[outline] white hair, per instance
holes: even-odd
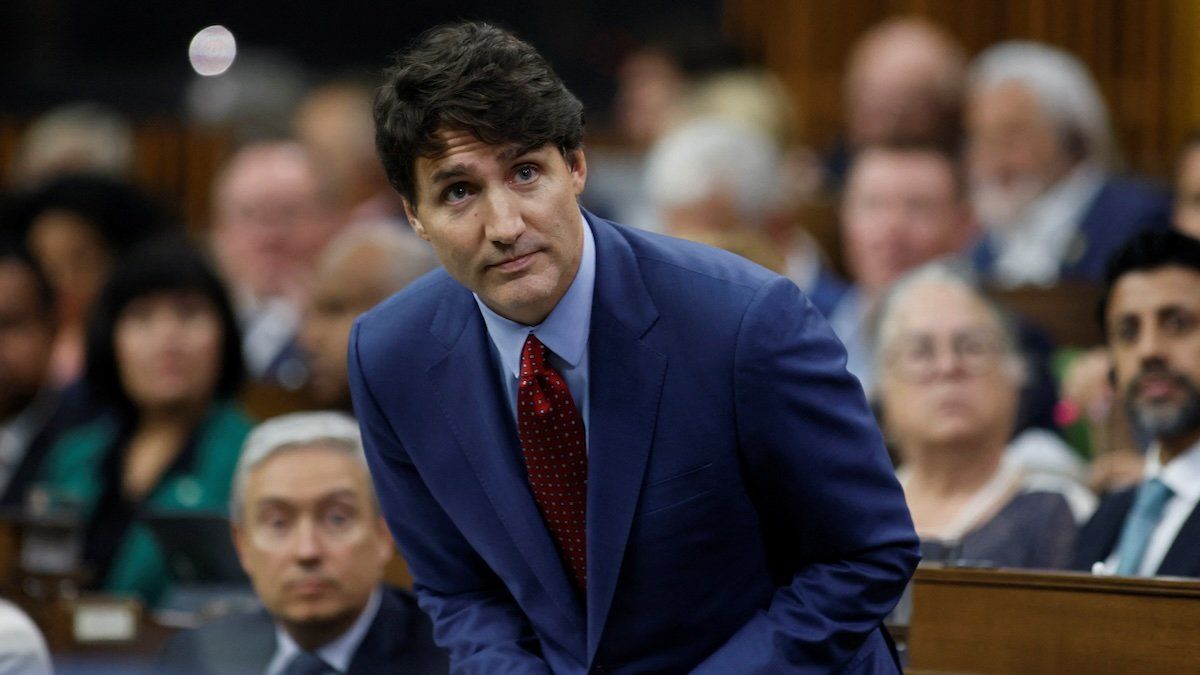
[[[649,151],[645,171],[645,188],[654,206],[658,210],[695,204],[725,189],[732,198],[738,214],[746,225],[758,227],[770,211],[778,207],[783,200],[783,187],[780,175],[780,150],[767,135],[739,122],[715,117],[699,117],[683,123],[662,137]]]
[[[994,301],[983,293],[974,274],[961,263],[944,260],[937,260],[914,269],[894,283],[881,302],[875,325],[875,345],[874,358],[876,371],[883,373],[886,357],[891,349],[898,332],[897,326],[900,309],[908,305],[907,300],[918,288],[929,286],[939,286],[959,289],[978,300],[985,309],[988,316],[996,325],[999,331],[1004,371],[1010,375],[1018,388],[1023,385],[1026,378],[1026,367],[1018,346],[1015,328],[1003,309]],[[927,307],[928,311],[939,312],[941,308]]]
[[[380,285],[390,292],[395,292],[422,275],[438,266],[438,261],[430,246],[415,235],[400,229],[402,224],[388,219],[359,221],[341,231],[331,240],[322,254],[320,263],[323,268],[338,263],[346,256],[364,247],[383,252],[387,260],[387,277]]]
[[[242,522],[244,514],[244,500],[246,484],[251,471],[270,458],[281,452],[315,446],[347,454],[359,461],[366,471],[367,466],[358,423],[348,414],[331,411],[293,413],[275,417],[263,422],[254,428],[245,441],[233,477],[230,501],[230,515],[234,522]],[[368,481],[372,504],[376,503],[373,489]]]
[[[979,55],[971,65],[967,81],[972,89],[989,89],[1009,83],[1017,83],[1027,87],[1041,108],[1052,120],[1067,142],[1079,142],[1083,159],[1109,171],[1119,165],[1119,156],[1106,104],[1085,64],[1077,57],[1063,50],[1033,41],[1007,41],[992,46]]]

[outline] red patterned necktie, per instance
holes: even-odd
[[[519,437],[534,498],[578,588],[583,592],[586,588],[586,513],[587,467],[586,438],[582,419],[564,379],[546,360],[547,349],[534,335],[530,333],[523,347],[517,399]]]

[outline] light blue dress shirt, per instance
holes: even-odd
[[[541,324],[528,326],[505,318],[493,311],[475,294],[475,299],[483,317],[491,341],[493,358],[504,386],[508,405],[515,424],[521,353],[527,337],[531,332],[548,348],[550,364],[564,377],[584,421],[585,432],[589,429],[588,372],[589,365],[587,348],[596,270],[594,240],[590,227],[581,215],[581,225],[583,233],[583,248],[578,272],[563,297]]]

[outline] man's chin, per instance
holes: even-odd
[[[974,187],[972,195],[972,203],[973,209],[985,226],[995,229],[1000,229],[1017,219],[1028,209],[1044,190],[1042,185],[1032,182],[1010,188]]]
[[[315,625],[340,621],[352,610],[342,598],[331,595],[324,595],[290,599],[281,618],[290,623],[306,625]]]

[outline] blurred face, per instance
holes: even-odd
[[[945,133],[943,127],[953,120],[953,110],[949,110],[939,86],[946,67],[939,59],[950,58],[934,46],[925,44],[921,37],[903,37],[898,43],[875,46],[857,60],[847,78],[846,97],[847,132],[852,145],[859,147],[876,143],[903,142],[937,142]]]
[[[234,159],[217,192],[214,242],[225,270],[235,285],[261,298],[282,295],[299,295],[318,255],[343,222],[340,216],[322,197],[320,181],[308,156],[296,145],[283,144],[248,149]]]
[[[201,405],[212,397],[220,374],[223,333],[218,311],[210,299],[198,291],[169,291],[150,294],[129,302],[118,316],[114,338],[116,358],[122,384],[132,402],[140,408],[175,408]]]
[[[669,124],[684,85],[684,79],[678,69],[667,56],[653,51],[640,51],[632,54],[622,64],[618,73],[618,90],[615,97],[615,115],[620,128],[628,140],[638,146],[645,147],[650,145],[662,134]]]
[[[1076,161],[1067,153],[1050,117],[1041,110],[1032,92],[1026,86],[1016,83],[1007,83],[988,89],[978,89],[969,96],[967,109],[968,161],[972,187],[972,198],[978,215],[989,225],[1001,225],[1015,218],[1038,197],[1067,174]]]
[[[308,360],[310,393],[323,405],[346,407],[350,404],[347,368],[348,337],[355,319],[392,293],[393,288],[389,283],[391,262],[386,259],[386,253],[366,246],[361,246],[317,270],[300,333],[300,339]]]
[[[1183,157],[1179,169],[1176,185],[1176,193],[1173,219],[1175,228],[1183,233],[1196,238],[1200,238],[1200,144],[1190,148]]]
[[[1200,436],[1200,285],[1200,273],[1188,268],[1169,266],[1154,270],[1125,274],[1114,286],[1106,317],[1110,349],[1114,363],[1118,389],[1122,394],[1135,422],[1158,439],[1181,440],[1188,444]]]
[[[47,308],[43,306],[34,275],[29,269],[18,261],[0,262],[0,421],[6,420],[17,414],[30,403],[45,381],[54,337],[54,324]]]
[[[113,261],[107,243],[90,223],[77,215],[66,211],[51,210],[39,215],[31,225],[28,237],[28,247],[39,261],[56,293],[60,315],[66,321],[83,321],[107,278]]]
[[[1015,420],[1018,390],[1014,375],[1004,369],[1001,330],[982,303],[963,289],[943,284],[928,284],[915,288],[896,311],[895,331],[886,345],[881,391],[887,426],[902,452],[924,447],[956,447],[966,444],[985,448],[1002,448]]]
[[[368,473],[361,463],[344,452],[316,445],[280,451],[253,469],[246,478],[242,523],[234,526],[234,540],[243,566],[268,611],[293,633],[318,631],[333,636],[347,629],[364,607],[374,587],[379,584],[393,548],[385,524],[372,503]]]
[[[849,176],[841,215],[848,266],[856,282],[871,296],[884,292],[900,275],[933,259],[962,250],[970,235],[967,211],[956,190],[953,168],[944,157],[931,152],[872,149],[865,151],[856,161]]]
[[[406,205],[410,222],[418,235],[430,242],[447,272],[500,315],[527,325],[536,325],[546,317],[568,289],[578,269],[582,251],[582,218],[576,201],[586,182],[586,165],[582,150],[574,153],[571,164],[550,143],[530,150],[511,145],[490,145],[465,132],[442,131],[447,150],[440,157],[419,157],[415,163],[417,203]]]

